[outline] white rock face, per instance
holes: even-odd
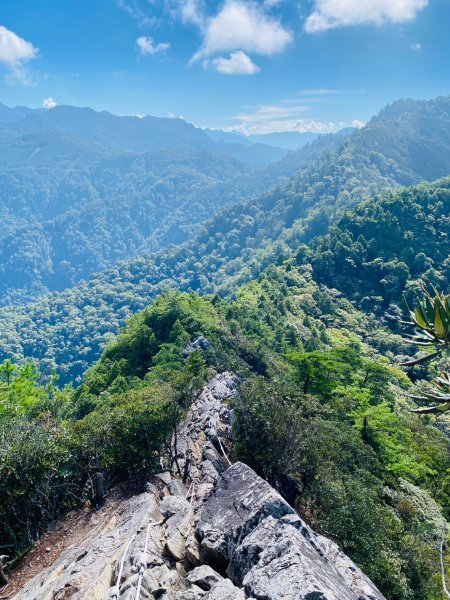
[[[333,542],[314,533],[276,491],[247,466],[241,463],[236,463],[223,473],[220,480],[201,508],[197,529],[204,559],[214,565],[220,571],[225,571],[231,580],[250,595],[261,600],[358,600],[380,600],[384,597],[353,562],[341,552]]]
[[[19,600],[136,600],[137,587],[141,584],[139,599],[157,600],[385,600],[375,586],[333,542],[312,532],[282,497],[251,469],[242,463],[230,464],[225,456],[231,439],[230,413],[226,400],[236,395],[236,381],[231,373],[223,373],[214,378],[199,394],[179,432],[175,464],[165,464],[163,473],[147,485],[147,491],[119,504],[112,517],[103,520],[76,546],[68,547],[52,565],[30,581],[14,598]]]

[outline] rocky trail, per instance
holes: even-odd
[[[221,373],[204,387],[178,431],[176,460],[153,478],[143,493],[115,500],[108,510],[61,552],[55,560],[27,582],[13,598],[17,600],[260,600],[385,600],[377,588],[333,542],[314,533],[278,493],[244,463],[231,464],[227,456],[231,435],[231,413],[226,401],[236,395],[236,383],[231,373]]]

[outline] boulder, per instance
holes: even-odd
[[[246,596],[244,592],[233,585],[231,581],[227,579],[224,579],[218,583],[204,596],[203,595],[204,600],[246,600]]]
[[[172,514],[166,523],[166,547],[170,554],[177,560],[181,560],[185,558],[186,552],[186,541],[194,530],[194,512],[192,506],[185,499],[178,496],[170,496],[165,498],[161,503],[161,511],[165,514]]]
[[[358,600],[358,596],[351,590],[343,578],[326,558],[319,555],[307,539],[294,526],[268,516],[246,537],[233,553],[228,572],[232,580],[238,585],[244,587],[247,592],[262,600],[305,600],[315,598],[326,600]]]
[[[222,573],[228,565],[232,552],[242,539],[267,516],[279,518],[289,514],[298,519],[295,512],[269,484],[257,476],[251,468],[241,463],[236,463],[226,470],[201,509],[199,521],[197,525],[197,532],[205,558],[218,568]]]
[[[169,485],[171,481],[171,473],[168,471],[163,471],[165,472],[157,473],[156,472],[155,477],[162,481],[164,484]]]
[[[316,538],[318,543],[335,567],[342,575],[349,586],[362,598],[370,600],[377,600],[381,597],[379,591],[373,583],[349,557],[345,555],[336,543],[323,536],[317,535]]]
[[[189,502],[183,497],[176,495],[178,496],[167,496],[161,501],[160,506],[160,510],[162,514],[166,517],[171,517],[177,513],[189,511],[191,507]]]
[[[186,498],[187,494],[188,494],[188,490],[184,484],[180,481],[176,479],[172,479],[169,485],[169,490],[171,495]]]
[[[203,590],[208,591],[212,589],[217,583],[223,580],[222,576],[220,575],[207,565],[201,565],[190,572],[187,576],[187,580],[192,584],[196,585]]]
[[[363,585],[352,569],[350,559],[333,561],[337,557],[335,546],[329,546],[307,526],[281,496],[249,467],[241,463],[236,463],[225,471],[201,509],[196,531],[201,544],[203,559],[211,564],[223,575],[228,575],[234,584],[259,600],[386,600],[371,582]]]

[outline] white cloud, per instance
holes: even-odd
[[[141,7],[138,0],[115,0],[118,7],[125,11],[129,16],[137,22],[140,27],[146,27],[155,26],[157,23],[157,19],[152,16],[148,16],[146,13],[146,6]]]
[[[380,25],[384,23],[402,23],[414,20],[418,12],[428,5],[428,0],[315,0],[315,9],[307,19],[304,28],[309,33],[315,33],[326,30],[345,26],[375,24]]]
[[[212,60],[211,63],[217,72],[230,75],[253,75],[260,72],[260,67],[253,63],[253,62],[249,56],[240,50],[230,54],[229,58],[220,57]],[[209,66],[210,61],[204,61],[205,66]]]
[[[365,126],[366,123],[358,119],[354,119],[352,122],[352,127],[357,128],[355,129],[360,129]]]
[[[291,42],[293,38],[292,33],[284,27],[280,21],[268,15],[260,5],[253,2],[245,2],[241,0],[226,0],[218,14],[208,19],[203,30],[204,37],[202,46],[194,56],[191,62],[225,52],[232,52],[238,50],[248,53],[255,53],[263,55],[271,55],[282,52]]]
[[[44,108],[51,109],[56,107],[57,106],[57,102],[51,97],[47,98],[42,100],[42,105]]]
[[[320,89],[306,89],[299,92],[299,95],[304,95],[323,96],[339,94],[344,93],[342,90],[323,88],[318,88]]]
[[[197,0],[182,0],[180,10],[181,18],[184,23],[188,23],[193,24],[197,26],[202,29],[205,25],[205,18],[204,14],[203,5]]]
[[[291,132],[310,133],[327,133],[336,131],[336,124],[332,122],[326,122],[302,119],[297,120],[282,120],[274,122],[270,122],[255,125],[241,124],[226,128],[227,131],[233,132],[238,132],[244,135],[255,135],[269,133]]]
[[[279,104],[281,105],[264,105],[260,106],[250,113],[242,113],[236,116],[235,118],[242,122],[247,124],[270,121],[291,118],[295,118],[311,109],[309,106],[301,105],[285,105],[285,101]]]
[[[148,36],[141,36],[136,39],[136,43],[138,47],[141,54],[145,56],[150,55],[162,54],[166,52],[170,47],[170,43],[161,43],[155,44],[152,38]]]
[[[422,49],[422,45],[419,43],[414,43],[410,45],[410,49],[417,52],[421,50]]]
[[[24,84],[30,83],[25,65],[25,63],[37,57],[38,53],[38,49],[34,47],[32,43],[25,40],[3,26],[0,26],[0,63],[2,63],[8,68],[9,72],[7,79],[10,82],[18,81]]]
[[[18,64],[34,58],[38,55],[38,49],[34,47],[31,43],[25,40],[3,26],[0,26],[0,61],[12,67]]]
[[[312,108],[303,104],[293,104],[289,101],[283,101],[278,104],[272,105],[263,105],[256,107],[253,111],[239,114],[233,118],[239,123],[229,128],[230,131],[237,131],[246,135],[290,131],[322,133],[336,131],[336,124],[332,122],[309,119],[305,118],[304,113],[308,112]]]

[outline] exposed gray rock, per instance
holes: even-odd
[[[191,565],[196,566],[201,564],[201,555],[200,546],[193,531],[186,539],[185,548],[185,555],[186,559]]]
[[[237,393],[237,384],[235,376],[228,372],[224,372],[209,382],[207,386],[216,399],[222,402],[227,399],[236,397]]]
[[[197,350],[204,351],[212,348],[211,344],[208,341],[204,336],[200,336],[194,341],[188,343],[183,352],[184,359],[186,358],[193,352]]]
[[[166,472],[163,472],[155,474],[155,477],[161,480],[164,484],[168,485],[171,481],[171,473],[168,471],[164,471]]]
[[[325,537],[317,535],[317,542],[323,549],[326,555],[332,561],[334,566],[341,574],[344,578],[348,586],[352,589],[362,598],[366,598],[370,600],[378,600],[380,597],[380,592],[373,583],[349,557],[344,554],[337,544]]]
[[[314,548],[296,528],[272,517],[267,517],[246,537],[233,553],[228,573],[233,580],[259,599],[270,600],[303,600],[316,597],[331,600],[357,600],[357,596],[326,558],[319,556]]]
[[[204,597],[206,592],[205,592],[196,586],[193,586],[191,589],[184,592],[179,593],[177,596],[177,600],[199,600]]]
[[[202,456],[203,460],[207,460],[212,463],[215,469],[223,470],[222,468],[221,457],[219,453],[211,442],[208,441],[203,449]]]
[[[213,463],[209,460],[204,460],[201,467],[202,475],[202,480],[207,483],[215,484],[219,479],[219,474],[216,469]]]
[[[352,562],[346,557],[345,565],[339,560],[340,566],[334,564],[323,540],[315,535],[276,491],[247,466],[241,463],[236,463],[223,473],[220,480],[202,507],[197,528],[204,559],[214,566],[222,573],[226,571],[232,582],[260,600],[309,600],[314,598],[326,600],[380,600],[384,597],[373,584],[362,586],[359,577],[350,577]]]
[[[77,547],[69,546],[51,566],[29,581],[14,598],[23,600],[50,600],[70,598],[74,600],[104,600],[108,598],[111,586],[117,576],[116,568],[125,549],[132,536],[136,536],[129,550],[126,571],[131,578],[131,565],[135,554],[139,552],[143,541],[142,533],[149,522],[157,522],[162,518],[157,501],[153,495],[145,493],[122,502],[113,515],[105,519],[100,518],[99,522]],[[161,557],[163,550],[158,526],[150,531],[151,547],[156,556]]]
[[[166,523],[167,537],[166,548],[175,559],[180,560],[185,559],[186,541],[193,531],[194,527],[194,511],[191,505],[185,500],[178,497],[169,497],[164,499],[162,505],[167,499],[175,500],[179,502],[182,500],[180,510],[171,516]],[[166,508],[163,505],[162,509]]]
[[[180,425],[176,450],[178,466],[167,461],[161,465],[162,472],[146,486],[147,492],[121,501],[109,516],[102,519],[102,511],[96,513],[98,522],[78,546],[67,548],[52,565],[30,581],[14,598],[21,600],[134,600],[140,571],[142,575],[141,600],[385,600],[375,586],[333,542],[314,533],[279,494],[246,465],[237,462],[229,468],[223,454],[231,437],[230,412],[225,400],[237,395],[236,381],[230,373],[222,373],[209,382],[192,405],[185,421]],[[178,465],[184,475],[181,482]]]
[[[167,517],[170,517],[182,511],[186,512],[191,509],[191,505],[184,497],[178,496],[167,496],[160,502],[160,510],[163,515]]]
[[[236,463],[226,471],[201,509],[199,521],[197,525],[197,531],[206,560],[214,564],[223,571],[227,565],[234,549],[244,537],[266,517],[271,516],[278,518],[289,515],[299,520],[295,512],[269,484],[257,476],[253,470],[241,463]]]
[[[246,600],[246,596],[244,592],[233,585],[231,581],[226,579],[224,579],[216,585],[204,596],[204,600]]]
[[[169,485],[169,490],[171,495],[176,496],[180,496],[184,498],[186,498],[187,494],[188,494],[188,490],[184,484],[180,481],[176,479],[172,479]]]
[[[223,580],[223,577],[207,565],[201,565],[190,572],[187,576],[187,580],[192,584],[196,585],[203,590],[207,591],[212,589],[217,583]]]

